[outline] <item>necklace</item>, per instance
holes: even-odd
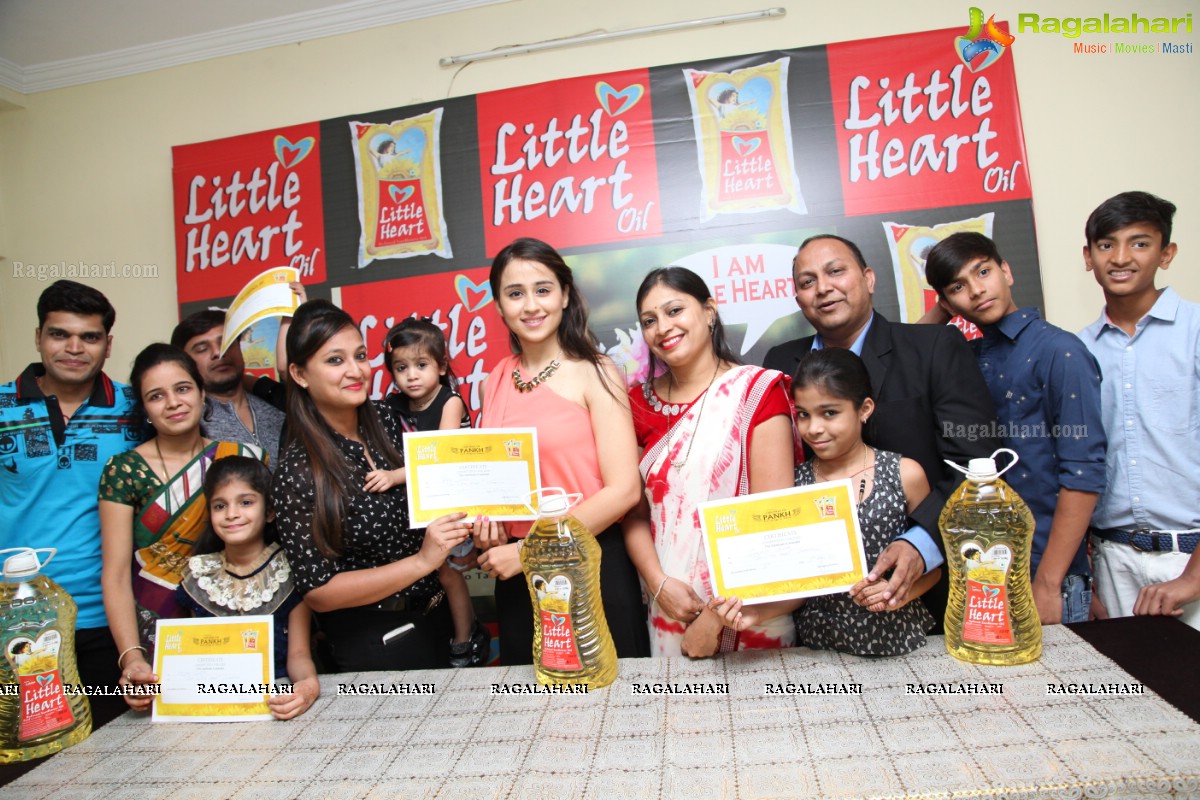
[[[159,438],[155,435],[154,440],[155,450],[162,467],[164,477],[162,481],[164,487],[171,483],[171,475],[167,467],[159,442]],[[196,443],[193,447],[185,464],[193,460],[201,448],[203,437],[199,437]],[[167,512],[172,513],[171,505],[172,501],[170,491],[166,494]]]
[[[861,504],[864,498],[865,494],[867,478],[866,473],[869,469],[873,469],[874,465],[867,464],[869,454],[872,452],[872,448],[864,445],[863,456],[863,467],[858,471],[847,476],[848,480],[860,475],[862,476],[859,482],[857,503]],[[824,482],[832,479],[822,475],[818,467],[820,459],[814,459],[813,464],[813,471],[815,476],[819,482]]]
[[[693,437],[688,441],[686,450],[681,460],[672,460],[671,465],[677,469],[681,469],[686,463],[689,458],[692,447],[696,438],[695,434],[700,424],[709,390],[715,381],[720,368],[720,361],[718,358],[711,380],[701,396],[700,405],[693,428]],[[672,452],[672,436],[673,432],[671,426],[671,391],[673,383],[673,372],[668,375],[667,398],[667,405],[664,412],[666,417],[667,429],[667,453]],[[683,413],[681,408],[679,413]]]
[[[517,390],[522,393],[527,393],[531,391],[554,375],[561,365],[559,360],[555,358],[539,373],[529,382],[522,380],[520,373],[520,367],[519,363],[512,373],[513,382]]]
[[[243,394],[242,401],[250,417],[251,423],[251,427],[247,428],[238,411],[239,407],[235,400],[234,409],[234,413],[248,434],[253,440],[255,445],[261,448],[262,444],[257,433],[257,420],[253,405],[249,401],[249,397]]]
[[[154,441],[155,450],[162,467],[165,483],[170,481],[171,475],[166,465],[164,456],[161,450],[158,437],[156,436],[153,441]],[[194,459],[200,448],[203,438],[199,437],[189,452],[188,462]]]

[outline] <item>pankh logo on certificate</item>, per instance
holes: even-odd
[[[747,604],[844,592],[865,576],[866,568],[862,539],[849,481],[842,480],[700,504],[699,514],[715,596],[740,598]]]

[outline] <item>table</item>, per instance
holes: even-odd
[[[622,660],[618,682],[587,694],[496,694],[491,686],[534,686],[531,667],[322,676],[322,696],[308,713],[288,723],[156,724],[128,713],[14,782],[6,790],[22,797],[219,798],[601,798],[1006,797],[1200,797],[1200,725],[1154,694],[1048,694],[1048,685],[1128,685],[1135,680],[1069,629],[1053,625],[1044,630],[1044,657],[1035,664],[999,669],[962,664],[947,655],[940,637],[903,659],[867,659],[802,648],[735,654],[707,662],[681,658]],[[338,684],[435,685],[434,694],[338,696]],[[970,693],[913,693],[908,684],[938,687],[977,687]],[[767,685],[793,685],[795,691],[833,688],[833,693],[767,694]]]

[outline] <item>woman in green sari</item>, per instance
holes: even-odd
[[[202,486],[207,469],[214,460],[232,455],[245,455],[266,460],[261,450],[248,444],[210,441],[202,436],[200,426],[205,405],[201,378],[193,361],[183,350],[158,342],[147,347],[135,359],[130,382],[140,409],[156,434],[145,443],[108,461],[101,479],[99,493],[103,564],[102,581],[105,610],[118,650],[122,684],[144,684],[158,681],[151,668],[156,619],[189,616],[175,601],[175,591],[195,541],[205,528],[208,513]],[[126,696],[131,707],[141,710],[149,707],[153,696]]]

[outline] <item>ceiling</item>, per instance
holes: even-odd
[[[268,0],[17,0],[0,0],[0,85],[24,94],[142,72],[179,64],[443,14],[506,0]]]

